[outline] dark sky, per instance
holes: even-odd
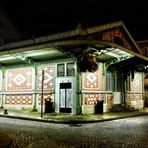
[[[116,21],[122,20],[125,24],[127,28],[135,40],[139,40],[148,39],[148,9],[145,3],[140,4],[140,1],[134,2],[132,3],[128,1],[123,1],[99,0],[70,0],[66,1],[62,0],[33,1],[29,0],[20,0],[16,2],[7,0],[3,4],[4,11],[6,12],[9,19],[17,28],[21,32],[27,32],[31,36],[40,36],[58,32],[69,30],[75,28],[79,22],[82,24],[82,27],[98,25]]]

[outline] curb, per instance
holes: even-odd
[[[64,120],[60,121],[62,120],[58,120],[42,119],[32,118],[26,117],[14,116],[8,115],[4,115],[0,114],[0,117],[10,118],[17,119],[25,120],[36,121],[40,122],[53,123],[68,124],[80,124],[89,123],[102,122],[116,120],[120,119],[129,118],[133,117],[140,116],[148,115],[148,113],[141,113],[137,114],[125,116],[118,117],[105,119],[95,120],[79,120],[81,121],[75,120]]]

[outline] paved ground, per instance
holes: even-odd
[[[8,110],[7,113],[9,114],[4,114],[4,109],[0,109],[0,117],[16,118],[28,120],[34,120],[46,122],[59,123],[90,123],[95,122],[106,121],[111,120],[118,119],[135,116],[144,115],[148,115],[148,109],[145,109],[141,111],[132,111],[114,112],[100,114],[86,115],[81,115],[63,114],[54,114],[56,113],[48,114],[43,114],[43,116],[41,119],[41,114],[38,112],[31,112],[20,110],[22,111],[12,110]]]
[[[148,144],[148,115],[140,116],[123,119],[104,122],[91,123],[83,124],[59,124],[30,121],[17,119],[13,119],[0,117],[0,138],[2,137],[4,139],[0,139],[0,147],[5,148],[63,148],[147,148]]]

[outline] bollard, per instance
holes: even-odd
[[[5,109],[4,112],[4,114],[8,114],[7,109]]]

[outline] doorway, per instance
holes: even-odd
[[[62,77],[58,77],[60,78],[56,78],[55,89],[55,112],[58,113],[70,113],[75,114],[76,112],[77,96],[77,91],[76,93],[77,88],[76,83],[76,77],[64,77],[66,78]]]
[[[72,90],[72,83],[70,82],[66,82],[68,83],[60,83],[60,92],[59,103],[60,107],[59,105],[60,111],[62,113],[71,113],[72,107],[72,96],[71,98]]]

